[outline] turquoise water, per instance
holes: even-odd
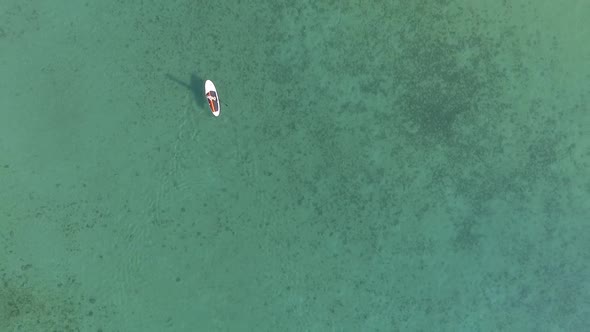
[[[590,47],[589,2],[580,0],[496,1],[222,1],[198,4],[191,1],[34,1],[0,0],[0,331],[582,331],[590,324],[590,111]],[[202,94],[204,79],[215,81],[223,105],[219,119],[211,116]]]

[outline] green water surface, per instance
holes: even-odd
[[[0,331],[587,331],[590,324],[590,97],[590,2],[585,0],[487,1],[462,0],[370,1],[351,0],[283,1],[132,1],[0,0]],[[222,102],[221,117],[213,118],[203,98],[203,82],[208,78],[216,84]]]

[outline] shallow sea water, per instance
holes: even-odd
[[[588,1],[372,1],[222,1],[205,4],[188,1],[135,1],[128,4],[110,0],[81,2],[0,0],[0,331],[582,331],[590,324],[590,171],[590,27],[585,21],[590,13]],[[223,105],[219,119],[210,114],[202,92],[205,79],[215,82]]]

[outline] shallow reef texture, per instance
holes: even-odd
[[[0,264],[0,331],[58,331],[71,332],[87,330],[94,326],[93,330],[97,330],[95,323],[99,326],[101,321],[107,321],[110,314],[106,307],[96,302],[96,298],[78,295],[83,293],[79,283],[74,276],[69,276],[49,287],[46,280],[42,283],[31,280],[35,274],[36,268],[30,264],[23,264],[20,269],[19,273],[9,273],[4,266]]]
[[[560,19],[567,15],[580,26],[581,16],[551,11],[545,4],[514,2],[489,5],[458,1],[375,1],[365,5],[355,1],[310,2],[293,5],[273,4],[274,20],[281,21],[264,36],[276,46],[265,48],[265,75],[273,81],[264,88],[275,95],[277,114],[260,123],[268,152],[260,164],[288,171],[288,199],[276,202],[276,217],[289,210],[314,211],[307,215],[318,235],[300,239],[324,254],[301,250],[297,256],[317,258],[318,272],[308,272],[309,279],[285,294],[285,301],[293,301],[291,314],[305,327],[311,314],[323,328],[380,329],[428,329],[438,325],[450,330],[582,329],[588,322],[590,294],[588,287],[588,203],[588,90],[581,84],[588,79],[588,48],[574,50],[587,28],[572,39]],[[326,263],[333,270],[326,274]]]

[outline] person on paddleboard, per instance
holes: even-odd
[[[208,79],[205,83],[205,88],[206,96],[210,109],[214,116],[219,116],[220,112],[220,104],[216,89],[213,83],[209,80]]]

